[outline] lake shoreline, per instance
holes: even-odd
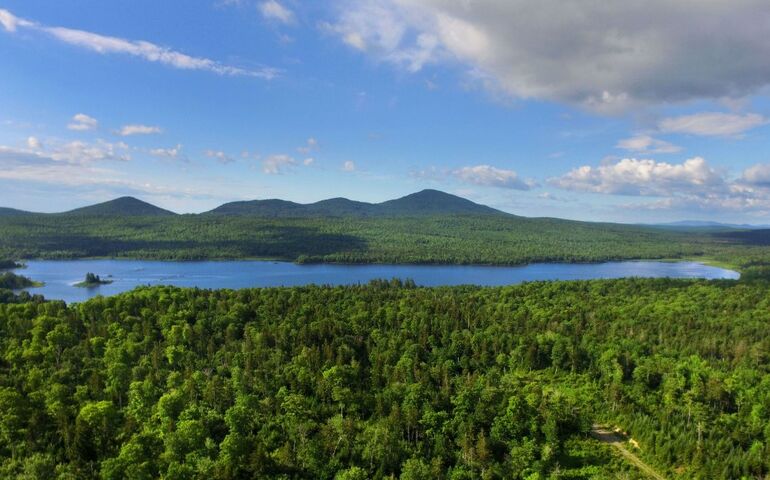
[[[176,261],[112,259],[108,260],[54,260],[28,261],[25,275],[37,281],[46,282],[44,287],[31,289],[32,293],[39,293],[50,299],[62,299],[69,302],[82,301],[97,295],[115,295],[139,286],[167,285],[211,289],[229,289],[287,287],[309,285],[347,285],[364,284],[373,280],[412,279],[416,285],[428,287],[470,285],[485,287],[503,286],[535,281],[562,281],[627,278],[740,279],[740,272],[706,265],[698,262],[651,260],[639,260],[593,263],[537,263],[515,266],[488,265],[382,264],[298,264],[289,262],[257,260],[193,261]],[[109,279],[113,282],[85,289],[74,286],[89,272]]]
[[[741,273],[739,265],[716,260],[710,257],[703,257],[691,256],[678,258],[664,257],[632,257],[609,259],[597,261],[543,260],[515,263],[492,262],[488,263],[436,262],[379,262],[373,261],[357,262],[307,261],[299,262],[295,259],[267,257],[210,257],[198,259],[156,258],[147,257],[119,256],[91,256],[87,257],[69,257],[59,258],[33,257],[20,259],[22,266],[17,268],[25,268],[27,262],[76,261],[94,261],[98,260],[115,261],[167,262],[182,264],[212,262],[271,262],[298,265],[372,266],[440,266],[451,267],[455,266],[512,268],[543,264],[556,265],[598,265],[606,263],[635,262],[698,263]]]

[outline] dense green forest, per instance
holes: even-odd
[[[20,268],[22,265],[16,262],[16,261],[4,259],[0,258],[0,270],[6,270],[11,269]]]
[[[14,290],[26,288],[40,285],[40,284],[26,277],[9,272],[0,273],[0,289]]]
[[[511,216],[437,216],[368,218],[346,217],[310,218],[265,218],[261,217],[212,215],[106,217],[65,215],[60,216],[30,215],[24,216],[0,217],[0,257],[27,258],[128,257],[158,259],[270,258],[314,262],[349,262],[517,264],[541,261],[581,262],[644,258],[675,258],[704,254],[717,245],[714,240],[692,234],[621,225],[584,223],[552,219],[529,219]]]
[[[442,192],[427,190],[398,199],[372,204],[337,198],[305,205],[281,200],[265,200],[229,203],[203,214],[178,215],[134,198],[126,197],[58,214],[39,214],[17,211],[11,214],[0,212],[0,257],[56,259],[94,257],[117,257],[176,260],[265,258],[300,262],[479,264],[514,265],[536,262],[591,262],[637,259],[676,259],[691,258],[719,263],[756,276],[767,276],[770,266],[770,230],[746,230],[712,227],[706,228],[656,227],[571,221],[551,218],[527,218],[509,214]]]
[[[0,307],[0,478],[167,478],[339,478],[467,479],[487,478],[644,478],[587,433],[594,423],[622,427],[639,443],[638,455],[664,473],[688,479],[764,478],[770,471],[770,284],[760,281],[629,280],[535,283],[502,288],[417,288],[410,283],[378,281],[366,286],[285,288],[211,291],[165,287],[147,288],[79,304],[33,301]]]

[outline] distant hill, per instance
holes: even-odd
[[[166,216],[177,215],[173,212],[169,211],[132,197],[119,197],[113,200],[65,212],[59,215],[78,216]]]
[[[719,229],[765,229],[770,228],[770,226],[766,225],[736,224],[724,223],[712,221],[684,220],[685,221],[680,221],[650,225],[652,226],[666,228],[670,228]]]
[[[29,215],[31,212],[10,208],[2,207],[0,207],[0,217],[5,216],[14,216]]]
[[[266,200],[242,201],[231,202],[224,204],[206,213],[220,214],[225,215],[250,215],[266,217],[275,217],[294,216],[303,210],[304,205],[288,201],[276,199],[268,199]]]
[[[345,198],[338,197],[317,202],[306,206],[307,211],[318,216],[369,216],[374,214],[377,207],[375,204],[350,200]]]
[[[323,217],[346,216],[372,217],[377,216],[415,216],[448,214],[459,215],[509,215],[500,211],[445,192],[427,189],[401,198],[376,204],[354,201],[343,198],[335,198],[308,204],[302,204],[280,200],[262,200],[231,202],[216,208],[206,213],[228,215],[246,215],[268,217]]]
[[[490,207],[478,204],[464,198],[436,190],[427,189],[398,199],[383,202],[377,206],[388,215],[411,215],[416,214],[420,215],[441,214],[482,214],[486,215],[495,214],[506,214]]]

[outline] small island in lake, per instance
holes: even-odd
[[[74,285],[77,287],[84,287],[88,288],[95,287],[101,285],[110,284],[114,281],[100,278],[100,276],[90,272],[85,275],[85,280]]]

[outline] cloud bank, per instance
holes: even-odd
[[[740,98],[757,92],[770,84],[770,44],[767,40],[767,26],[770,22],[770,3],[765,0],[746,0],[694,2],[690,0],[633,0],[618,2],[595,0],[568,2],[561,0],[485,0],[463,1],[429,0],[343,0],[338,2],[335,18],[322,26],[353,48],[410,71],[418,71],[427,65],[436,63],[461,65],[470,75],[491,89],[519,98],[535,98],[565,102],[594,110],[612,112],[638,105],[681,102],[699,99]]]
[[[595,166],[580,166],[561,176],[548,179],[550,185],[567,190],[590,193],[659,198],[651,202],[637,202],[626,204],[626,208],[665,210],[701,210],[705,212],[729,212],[765,215],[770,213],[770,164],[760,164],[747,168],[738,176],[732,176],[726,171],[712,167],[706,160],[700,157],[693,157],[678,164],[645,159],[624,158],[616,162]]]

